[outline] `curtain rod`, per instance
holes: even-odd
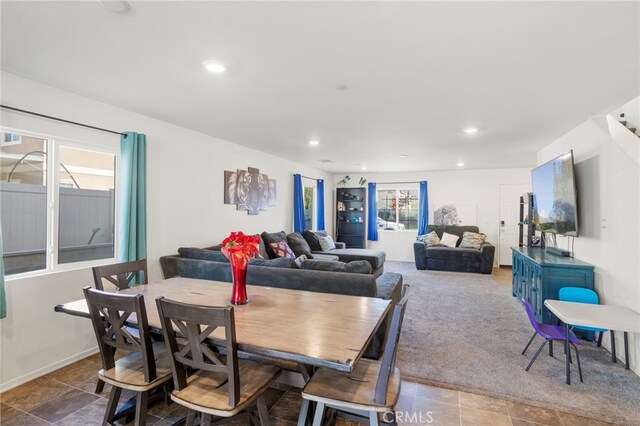
[[[317,181],[322,180],[324,179],[315,178],[302,175],[300,176],[303,178],[314,180]]]
[[[420,183],[420,181],[406,181],[404,182],[374,182],[372,183],[381,184],[407,184]]]
[[[128,134],[124,133],[115,131],[98,127],[76,122],[59,118],[38,113],[9,106],[5,105],[0,105],[0,108],[6,109],[36,116],[49,119],[79,126],[92,129],[119,135],[123,136],[126,140]]]

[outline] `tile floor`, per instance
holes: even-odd
[[[85,426],[100,425],[106,408],[109,386],[99,396],[93,393],[96,382],[96,373],[100,366],[99,358],[94,355],[18,387],[0,394],[0,425],[48,425]],[[402,393],[397,406],[398,423],[410,425],[430,424],[437,425],[519,425],[597,426],[606,424],[599,421],[560,412],[478,395],[403,381]],[[274,426],[295,426],[301,402],[300,389],[277,384],[266,393],[269,412]],[[170,425],[185,415],[185,410],[175,403],[168,406],[162,403],[151,408],[148,424],[160,426]],[[336,426],[355,426],[339,418]],[[122,400],[133,395],[124,390]],[[246,424],[245,419],[239,419],[237,424]]]

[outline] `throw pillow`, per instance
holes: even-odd
[[[287,258],[267,259],[253,258],[249,260],[248,265],[263,266],[268,267],[291,268],[298,268],[298,267],[294,259]]]
[[[336,249],[336,247],[335,243],[331,237],[329,236],[324,237],[320,236],[319,235],[319,240],[322,250],[323,251],[327,251]]]
[[[283,230],[279,232],[273,233],[262,232],[260,235],[265,244],[265,248],[269,258],[275,258],[277,257],[272,249],[271,244],[276,243],[282,241],[286,241],[286,234]]]
[[[300,268],[303,261],[307,260],[307,256],[303,254],[294,259],[294,261],[298,268]]]
[[[300,265],[300,269],[314,270],[318,271],[337,272],[349,273],[370,274],[372,273],[372,269],[371,265],[368,261],[362,260],[352,261],[348,263],[337,261],[304,260]]]
[[[178,252],[182,258],[198,259],[203,260],[219,262],[229,262],[222,252],[205,249],[185,247],[178,248]]]
[[[312,258],[311,250],[310,246],[302,235],[298,232],[294,232],[287,235],[287,242],[290,247],[296,256],[300,256],[304,255],[308,258]]]
[[[471,232],[463,232],[462,240],[459,247],[463,248],[467,248],[480,249],[485,240],[486,236],[484,234]]]
[[[320,245],[319,238],[319,237],[315,232],[308,230],[302,231],[302,235],[308,244],[312,252],[313,251],[321,251],[322,249]]]
[[[431,247],[436,246],[440,243],[440,239],[435,231],[433,231],[429,233],[428,234],[419,236],[418,240],[422,241],[426,246]]]
[[[455,248],[457,244],[457,242],[459,238],[457,235],[451,234],[444,232],[441,240],[440,243],[446,246]]]
[[[293,259],[297,258],[289,246],[286,241],[280,241],[278,242],[270,243],[270,246],[276,257],[281,258],[285,258]]]

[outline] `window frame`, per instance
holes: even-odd
[[[310,188],[312,193],[311,201],[312,205],[311,212],[311,228],[308,230],[316,230],[317,224],[317,180],[303,177],[302,179],[303,195],[303,204],[304,202],[304,193],[306,188]],[[305,221],[306,223],[306,216]]]
[[[378,184],[376,190],[376,228],[377,226],[378,214],[379,208],[378,201],[379,203],[378,194],[379,191],[396,191],[396,199],[399,199],[400,195],[400,191],[407,191],[414,190],[418,192],[418,203],[420,197],[419,190],[419,186],[410,185],[405,187],[391,186],[387,187],[386,185]],[[399,203],[396,203],[396,218],[394,222],[398,228],[394,230],[391,229],[377,228],[379,232],[406,233],[406,232],[415,233],[417,232],[417,229],[399,229],[400,220],[399,222],[400,212]]]
[[[120,201],[117,192],[119,177],[120,151],[115,144],[111,147],[100,144],[76,140],[66,137],[62,137],[41,133],[1,126],[0,133],[17,133],[23,136],[45,139],[47,143],[46,170],[46,202],[47,206],[46,225],[46,268],[9,275],[5,275],[5,282],[10,281],[83,269],[115,263],[119,257],[118,242],[118,214]],[[114,207],[114,256],[109,258],[82,261],[58,264],[59,238],[59,219],[60,215],[59,206],[60,172],[59,152],[61,146],[76,149],[114,155],[115,159],[114,186],[116,193]]]

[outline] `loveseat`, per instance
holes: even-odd
[[[458,236],[458,240],[455,247],[445,247],[439,246],[427,247],[424,242],[418,240],[413,243],[415,261],[417,269],[422,270],[428,269],[433,270],[464,272],[473,272],[487,274],[491,274],[493,266],[495,252],[495,248],[491,243],[485,242],[481,245],[479,249],[471,248],[463,248],[459,247],[464,232],[480,233],[478,226],[446,226],[428,225],[427,234],[433,231],[437,233],[439,238],[442,238],[444,232]]]
[[[392,301],[393,305],[399,301],[402,289],[402,275],[390,272],[384,273],[377,277],[372,274],[370,265],[366,264],[365,273],[350,273],[311,269],[320,267],[327,268],[331,262],[337,264],[330,269],[345,268],[337,262],[310,260],[303,267],[310,269],[302,269],[292,259],[278,259],[270,260],[252,259],[248,264],[246,281],[248,285],[257,285],[325,293],[341,294],[354,296],[375,297]],[[212,250],[187,248],[179,250],[179,254],[160,257],[164,278],[178,276],[228,282],[232,282],[230,265],[221,253]],[[378,330],[364,356],[378,359],[381,355],[390,324],[387,318]]]

